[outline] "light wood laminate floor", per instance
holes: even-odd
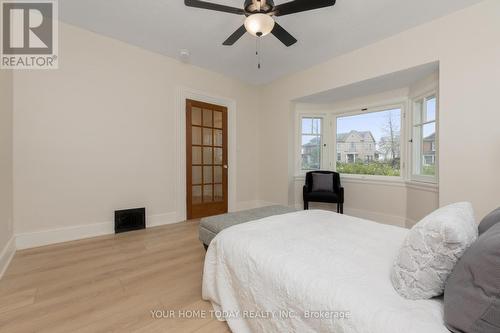
[[[211,305],[201,299],[202,270],[205,251],[198,240],[198,221],[192,221],[123,234],[106,236],[26,250],[17,252],[0,284],[0,332],[65,332],[230,332],[227,325],[210,317],[203,319],[180,319],[179,314],[190,314],[182,311],[212,311]],[[153,319],[151,310],[169,311],[173,309],[176,318]]]

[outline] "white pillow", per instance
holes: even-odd
[[[450,205],[439,209],[427,216],[415,225],[409,232],[401,248],[393,266],[391,274],[391,280],[394,287],[401,296],[410,299],[428,299],[443,294],[445,283],[456,263],[465,251],[478,238],[478,227],[475,221],[473,209],[470,203],[465,202]]]

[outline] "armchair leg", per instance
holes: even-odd
[[[344,214],[343,205],[344,204],[339,204],[338,206],[339,212],[340,214]]]
[[[309,208],[309,202],[308,201],[304,201],[304,210],[308,210]]]

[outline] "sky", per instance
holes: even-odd
[[[364,114],[346,117],[341,117],[337,118],[337,133],[347,133],[352,130],[361,131],[371,131],[376,141],[379,142],[381,137],[389,135],[384,130],[387,125],[389,116],[391,116],[396,129],[399,131],[401,124],[401,109],[394,109],[385,111],[368,113]]]

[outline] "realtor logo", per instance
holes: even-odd
[[[4,0],[0,2],[1,6],[1,16],[2,20],[1,29],[1,58],[0,67],[6,69],[54,69],[58,67],[57,54],[57,44],[58,40],[57,31],[57,3],[53,0],[38,0],[10,1]]]

